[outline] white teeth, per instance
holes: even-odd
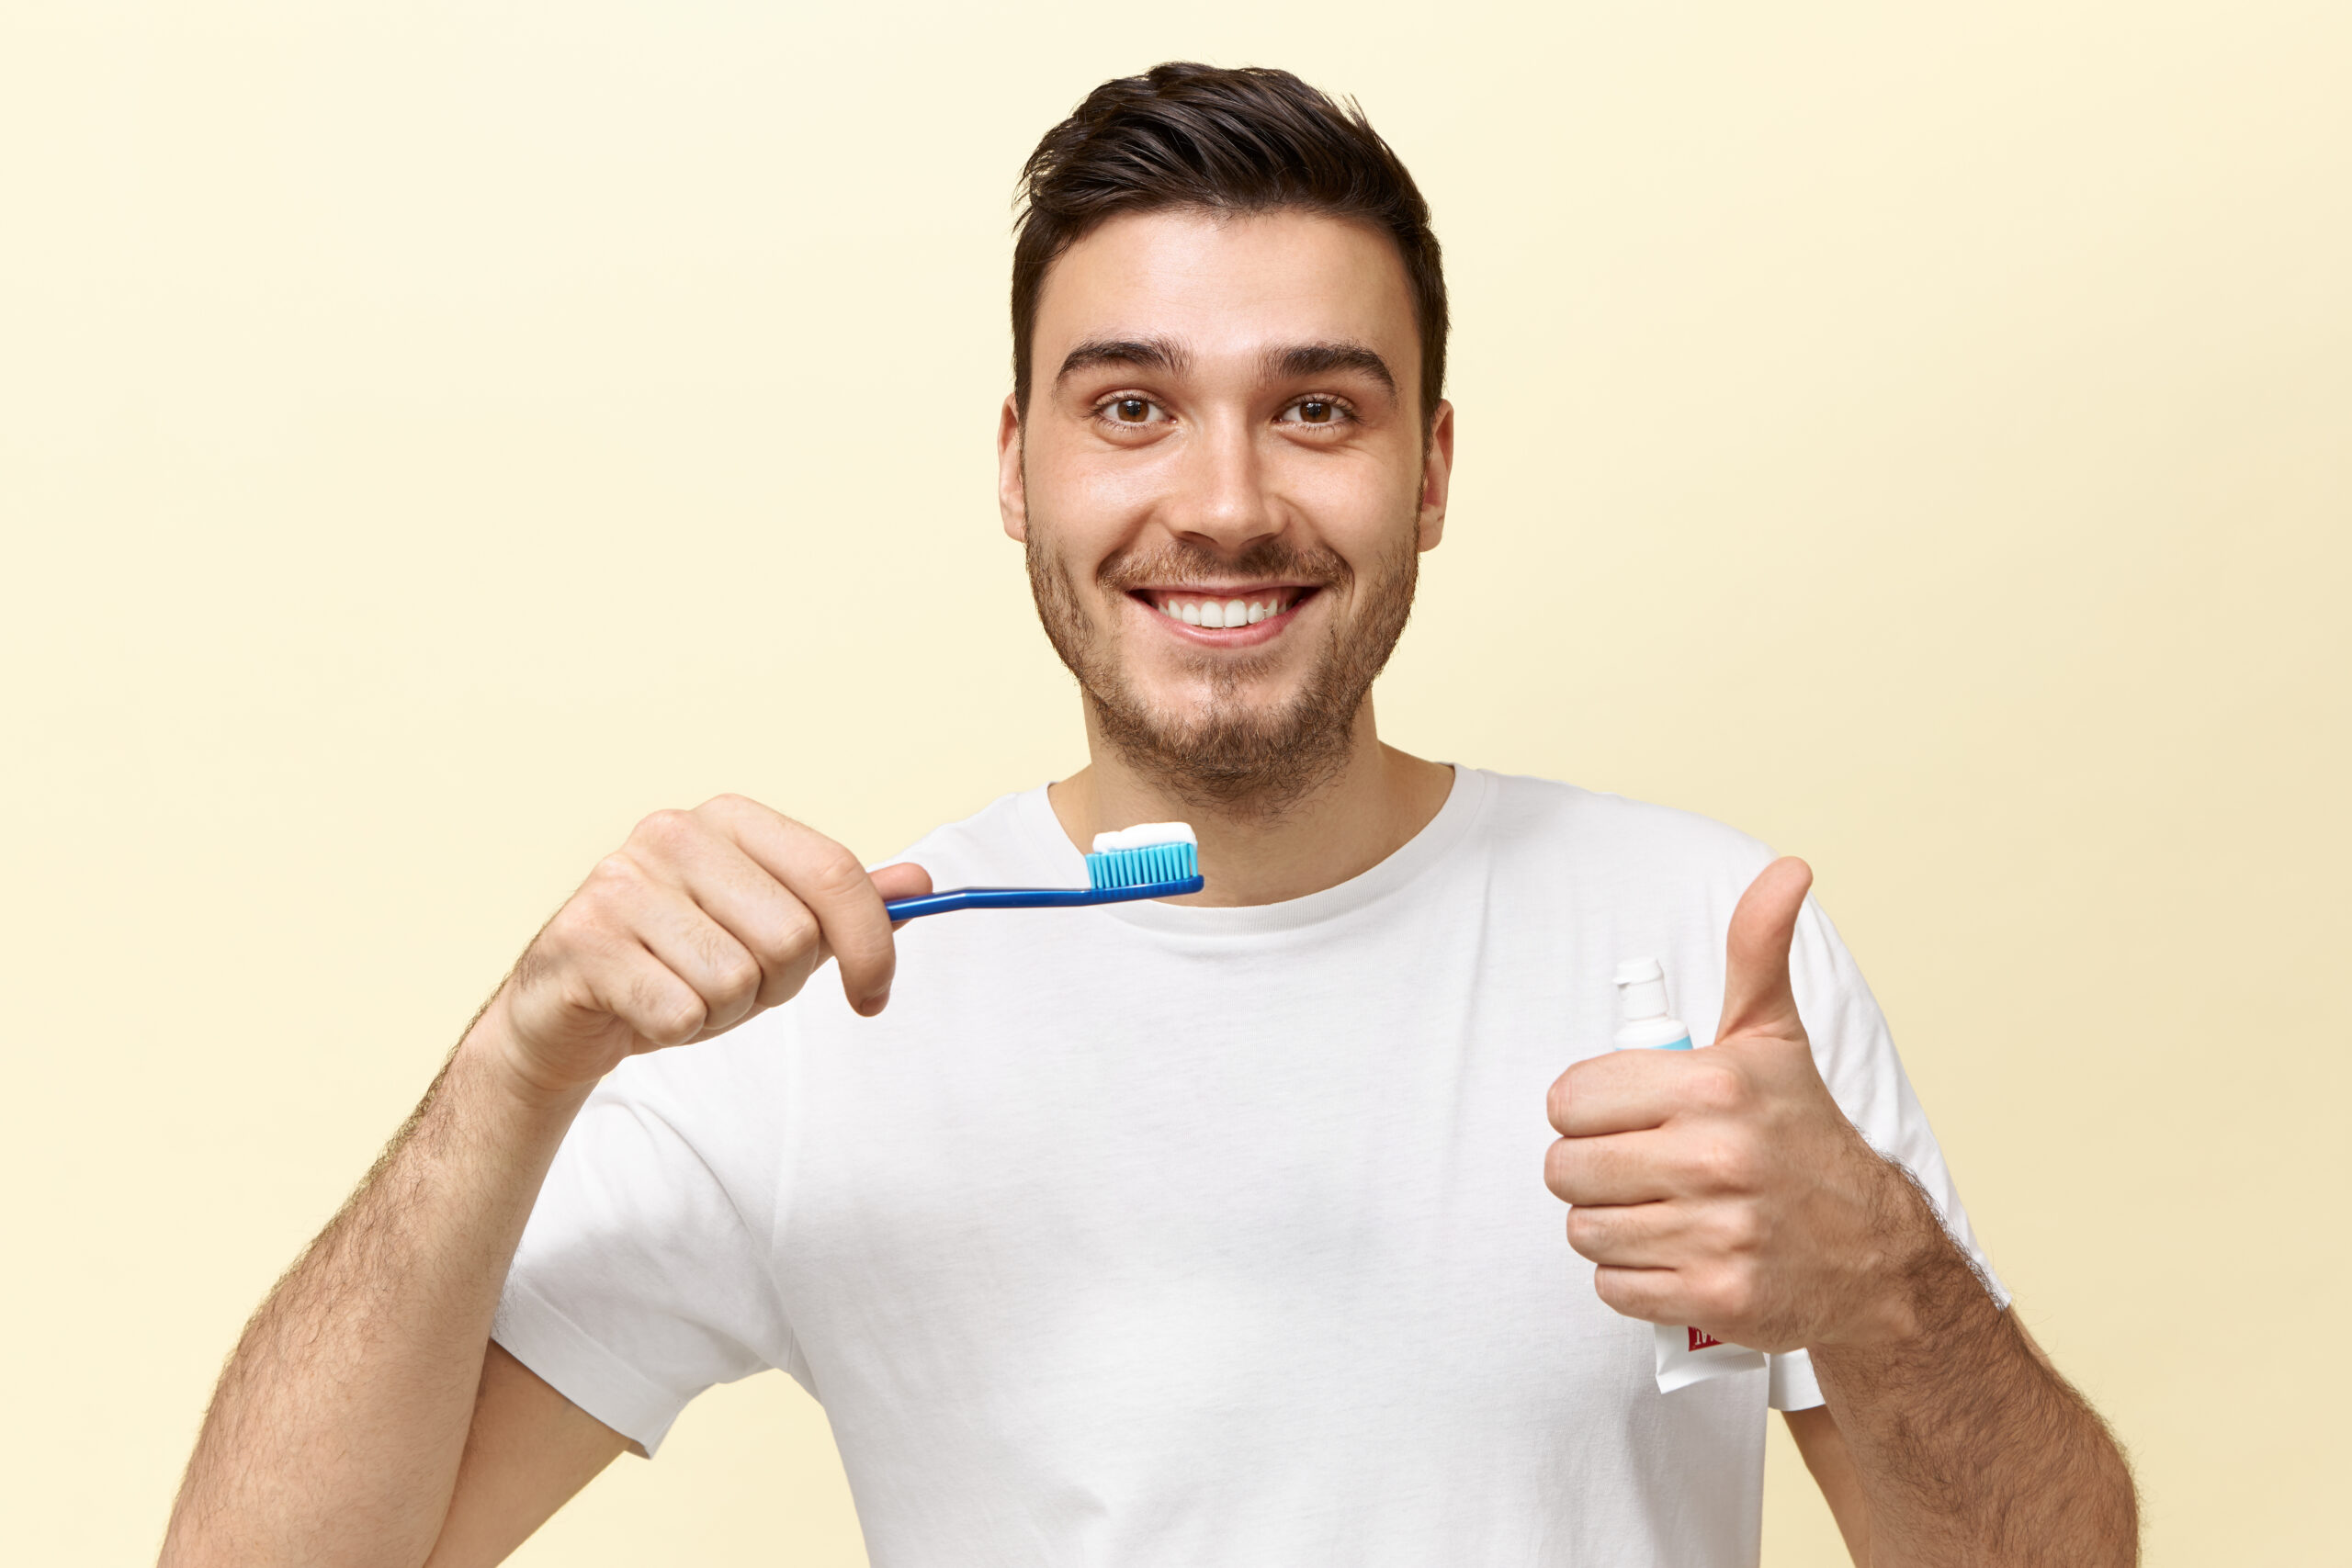
[[[1170,617],[1188,625],[1211,629],[1235,628],[1257,624],[1283,615],[1291,605],[1289,593],[1278,593],[1261,601],[1196,599],[1170,596],[1157,600],[1158,607]]]

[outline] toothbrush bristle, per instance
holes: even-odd
[[[1091,887],[1104,890],[1184,881],[1197,874],[1197,847],[1194,843],[1178,841],[1091,853],[1085,856]]]

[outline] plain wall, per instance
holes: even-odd
[[[2346,1470],[2346,994],[2347,529],[2352,505],[2352,27],[2335,5],[997,6],[531,4],[14,7],[0,15],[0,821],[7,1135],[0,1538],[11,1561],[101,1564],[151,1555],[219,1361],[272,1280],[338,1204],[535,926],[645,811],[736,789],[814,822],[871,857],[1083,760],[1075,694],[1040,636],[992,498],[1012,180],[1034,139],[1097,81],[1172,57],[1283,65],[1362,100],[1432,199],[1454,289],[1460,462],[1450,530],[1377,705],[1387,737],[1425,755],[1567,779],[1708,812],[1802,853],[1881,998],[1987,1246],[2035,1333],[2113,1422],[2139,1467],[2152,1564],[2349,1562],[2331,1495]],[[819,1409],[777,1374],[707,1395],[656,1464],[626,1459],[522,1553],[525,1563],[857,1563],[857,1530]],[[1792,1450],[1774,1439],[1766,1562],[1842,1561]]]

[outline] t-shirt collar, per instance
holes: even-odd
[[[1440,863],[1461,843],[1487,810],[1492,782],[1483,771],[1455,765],[1453,783],[1441,809],[1406,844],[1362,874],[1328,888],[1293,899],[1255,906],[1196,907],[1149,899],[1099,907],[1101,912],[1139,928],[1187,935],[1254,935],[1301,929],[1349,914],[1403,891]],[[1018,813],[1023,825],[1059,882],[1082,886],[1086,877],[1082,853],[1069,841],[1049,803],[1043,784],[1018,796]]]

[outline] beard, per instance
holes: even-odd
[[[1033,513],[1024,551],[1034,598],[1048,639],[1081,688],[1103,739],[1129,763],[1180,800],[1260,820],[1278,817],[1335,779],[1348,760],[1356,717],[1408,622],[1417,583],[1419,553],[1413,530],[1400,529],[1398,545],[1361,578],[1341,557],[1323,547],[1301,550],[1278,539],[1264,540],[1232,558],[1182,542],[1107,558],[1096,571],[1096,583],[1114,603],[1142,585],[1168,588],[1246,578],[1314,585],[1335,609],[1306,676],[1293,691],[1273,703],[1252,702],[1249,694],[1273,671],[1275,658],[1227,655],[1193,657],[1181,671],[1202,695],[1182,706],[1154,702],[1135,688],[1121,662],[1114,635],[1091,621],[1068,563],[1047,547],[1052,533]]]

